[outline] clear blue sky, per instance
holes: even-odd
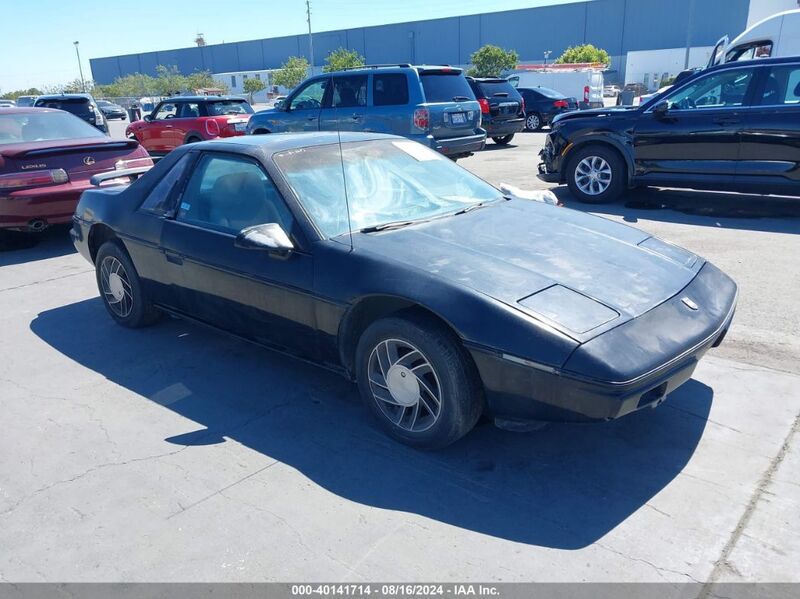
[[[197,33],[202,31],[208,44],[237,41],[302,33],[306,31],[305,0],[184,0],[175,2],[167,0],[110,0],[39,0],[28,2],[4,0],[0,28],[0,90],[7,91],[23,88],[68,82],[79,77],[73,42],[78,39],[85,78],[90,78],[89,58],[191,46]],[[318,31],[504,10],[569,2],[574,0],[312,0],[312,27]],[[136,6],[138,16],[131,17],[130,5]]]

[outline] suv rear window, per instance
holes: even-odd
[[[43,107],[63,110],[82,117],[87,115],[90,113],[89,106],[89,100],[84,98],[69,98],[67,99],[46,99],[37,101],[35,105],[37,107]]]
[[[398,74],[377,74],[373,76],[373,106],[403,105],[407,104],[409,100],[407,77],[405,74],[400,73]]]
[[[459,72],[435,72],[421,73],[420,76],[426,100],[426,102],[432,103],[439,102],[450,102],[467,99],[474,100],[474,94],[464,76]]]
[[[501,96],[511,98],[518,98],[518,93],[508,81],[493,81],[491,82],[478,82],[478,83],[486,97]]]
[[[247,101],[242,100],[240,101],[233,100],[235,101],[227,101],[209,102],[207,106],[209,116],[216,116],[242,114],[253,114],[254,111]]]

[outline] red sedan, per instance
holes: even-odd
[[[114,170],[152,165],[152,161],[145,150],[134,140],[114,140],[77,117],[64,111],[44,108],[0,108],[0,229],[35,232],[40,231],[53,224],[70,222],[81,193],[91,187],[90,179],[93,175]]]

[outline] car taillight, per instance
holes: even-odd
[[[565,100],[557,100],[553,102],[553,106],[556,108],[568,108],[568,102]]]
[[[587,86],[584,86],[584,102],[589,102],[590,94],[590,88],[587,84]]]
[[[414,126],[422,130],[427,130],[430,125],[430,114],[428,108],[417,108],[413,115],[413,122]]]
[[[220,135],[220,129],[219,125],[216,120],[209,119],[205,121],[205,125],[206,133],[210,136],[214,137]]]
[[[42,170],[0,175],[0,190],[8,190],[18,188],[22,188],[66,183],[68,180],[68,175],[64,169],[55,169],[53,170]]]
[[[481,108],[481,113],[484,114],[489,114],[490,112],[490,106],[488,100],[485,98],[479,98],[478,102]]]

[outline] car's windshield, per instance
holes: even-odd
[[[102,132],[80,119],[70,114],[51,112],[35,113],[4,114],[0,115],[0,145],[29,142],[97,137],[102,138],[106,137]]]
[[[317,146],[287,151],[275,155],[273,159],[324,236],[332,237],[349,232],[348,213],[353,231],[393,222],[424,220],[460,210],[470,205],[500,199],[502,194],[495,188],[436,152],[412,141],[398,139],[344,143],[340,154],[339,145]]]
[[[244,114],[252,114],[254,112],[250,104],[243,100],[234,100],[230,101],[208,102],[208,111],[209,115],[214,116]]]

